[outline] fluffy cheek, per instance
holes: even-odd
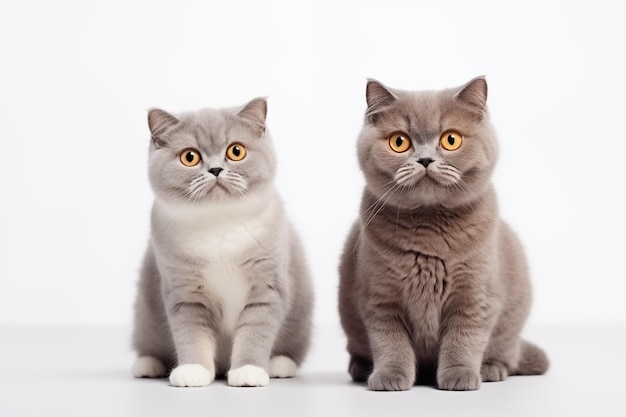
[[[189,185],[195,173],[201,169],[200,167],[188,168],[182,166],[178,161],[167,160],[157,157],[151,160],[149,166],[149,178],[153,191],[158,198],[167,201],[180,201],[184,200],[188,191]]]
[[[458,150],[444,155],[443,161],[445,161],[446,165],[450,165],[456,168],[461,175],[477,167],[483,166],[486,162],[486,157],[483,152],[475,147],[473,143],[468,143]]]
[[[239,163],[231,163],[229,174],[233,180],[241,183],[245,183],[248,190],[256,190],[263,189],[274,181],[275,169],[275,164],[274,160],[266,155],[260,153],[251,155],[252,151],[249,151],[248,159]]]
[[[461,149],[450,155],[446,155],[446,166],[442,166],[440,179],[444,182],[449,181],[450,185],[459,184],[467,191],[473,190],[478,192],[485,184],[493,167],[493,163],[485,150],[476,140],[472,142],[470,137]],[[452,167],[455,169],[448,169]]]
[[[393,154],[387,147],[380,143],[375,143],[364,151],[360,159],[361,167],[369,184],[377,189],[381,192],[385,192],[395,181],[396,172],[403,164],[406,159]]]

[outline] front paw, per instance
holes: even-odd
[[[245,365],[235,369],[231,369],[228,373],[228,383],[230,386],[243,387],[259,387],[268,385],[269,381],[269,375],[263,368],[252,365]]]
[[[455,366],[450,368],[440,369],[437,376],[438,388],[442,390],[464,391],[475,390],[479,389],[481,382],[481,378],[480,374],[471,368],[466,366]]]
[[[368,386],[370,390],[377,391],[401,391],[410,389],[414,381],[411,377],[404,372],[399,372],[395,370],[387,369],[381,369],[379,370],[375,370],[370,376],[368,380]]]
[[[215,370],[210,370],[199,364],[184,364],[175,368],[171,373],[169,378],[171,386],[180,387],[202,387],[210,385],[215,379]]]

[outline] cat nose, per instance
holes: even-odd
[[[424,166],[426,169],[430,163],[434,162],[435,161],[431,158],[421,158],[417,160],[417,162]]]
[[[220,174],[221,171],[223,171],[223,168],[217,167],[213,168],[208,169],[208,172],[212,174],[216,177]]]

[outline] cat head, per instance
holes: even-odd
[[[489,121],[486,107],[487,85],[485,77],[477,77],[461,87],[439,91],[427,91],[411,92],[391,89],[374,80],[369,80],[366,88],[367,108],[365,122],[358,141],[358,152],[359,162],[366,179],[368,189],[385,204],[405,209],[439,205],[449,207],[466,204],[478,198],[487,186],[496,161],[498,152],[496,135]]]
[[[272,182],[275,172],[275,156],[269,135],[265,128],[267,105],[265,98],[256,98],[242,107],[226,109],[206,109],[174,116],[160,109],[151,109],[148,114],[148,122],[152,138],[149,161],[149,178],[157,199],[173,204],[199,204],[209,202],[232,201],[248,195],[266,190]]]

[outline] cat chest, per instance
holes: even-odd
[[[222,317],[221,324],[221,329],[224,333],[232,334],[236,328],[241,313],[245,307],[251,287],[250,278],[242,266],[242,261],[257,243],[245,227],[234,227],[223,231],[207,230],[202,233],[192,234],[187,237],[188,253],[192,254],[200,260],[199,264],[202,265],[201,275],[205,283],[205,291],[211,298],[219,302]]]
[[[407,257],[407,267],[402,280],[404,288],[402,292],[408,321],[411,325],[415,339],[426,345],[436,344],[438,339],[440,327],[441,311],[448,292],[448,278],[445,264],[442,259],[420,253],[409,253]]]
[[[405,277],[404,279],[408,295],[412,298],[418,299],[422,301],[430,301],[434,303],[441,302],[446,291],[447,281],[447,273],[446,266],[443,260],[437,257],[430,256],[419,253],[412,252],[407,255]]]
[[[202,274],[206,285],[205,291],[209,292],[211,297],[219,301],[222,315],[221,330],[228,334],[232,334],[236,328],[239,317],[245,306],[251,287],[249,279],[231,254],[226,254],[222,257],[212,257],[209,261]]]

